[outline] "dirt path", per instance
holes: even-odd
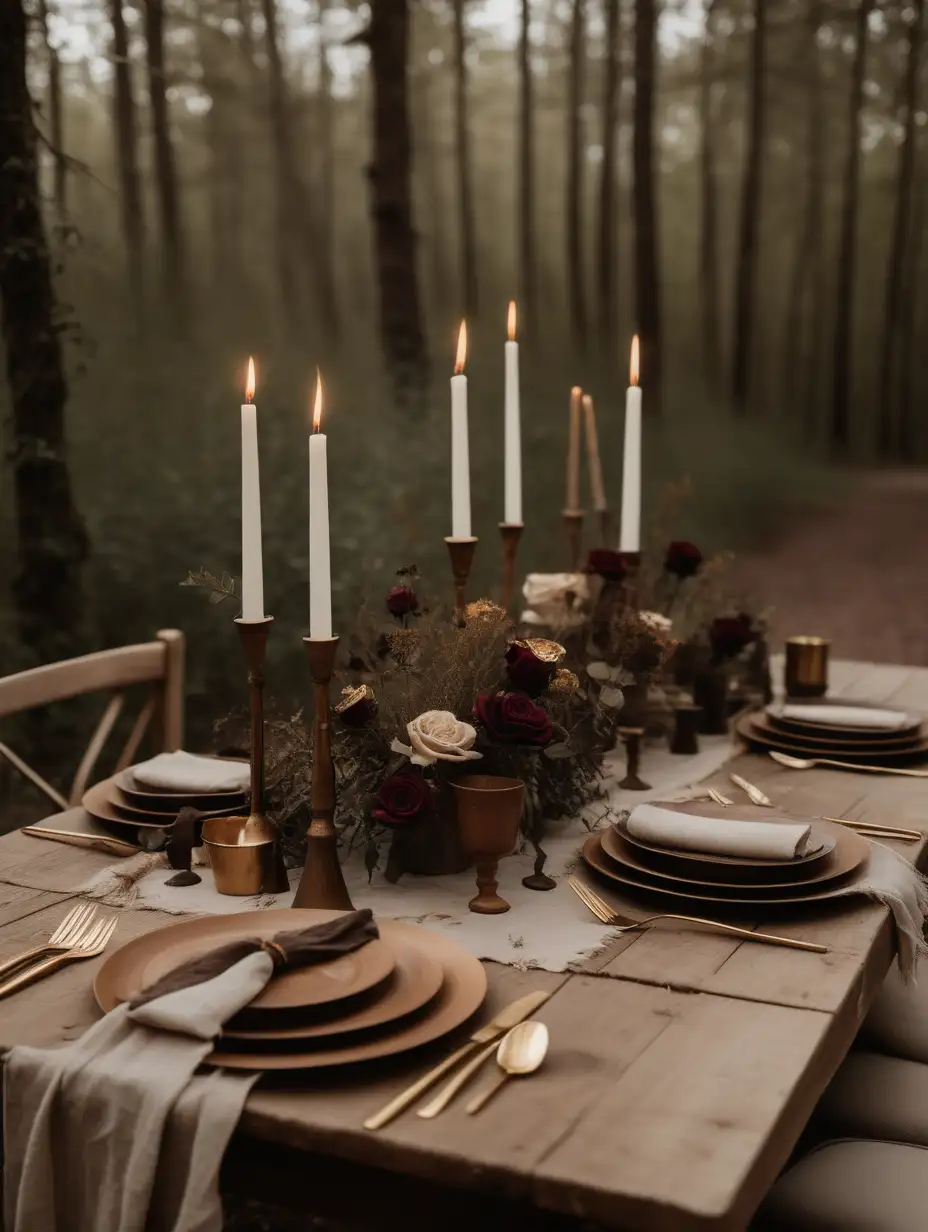
[[[928,665],[928,470],[883,472],[853,481],[856,489],[846,501],[791,528],[782,540],[763,551],[741,558],[738,572],[762,601],[773,606],[772,647],[779,650],[785,635],[812,634],[831,638],[834,657]]]

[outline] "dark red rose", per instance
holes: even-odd
[[[591,549],[588,556],[586,571],[597,574],[608,581],[620,582],[625,578],[627,570],[625,559],[621,553],[608,549]]]
[[[419,611],[419,600],[415,591],[410,587],[403,585],[397,585],[390,590],[386,597],[386,605],[389,611],[394,617],[399,618]]]
[[[758,634],[749,615],[741,613],[736,616],[718,617],[709,628],[709,636],[713,657],[717,659],[727,659],[734,658],[749,645],[757,639]]]
[[[525,695],[518,693],[498,692],[479,696],[473,709],[474,716],[481,724],[492,739],[501,743],[541,746],[549,744],[553,738],[553,729],[548,714]]]
[[[703,560],[703,555],[699,548],[691,542],[685,541],[672,541],[668,547],[664,566],[665,570],[682,580],[693,576],[701,567]]]
[[[372,815],[374,820],[390,827],[402,827],[431,817],[434,801],[433,790],[420,774],[410,770],[389,777],[382,783]]]
[[[342,689],[342,699],[335,707],[335,712],[343,724],[349,727],[359,729],[370,725],[376,716],[378,708],[373,691],[368,685],[355,686]]]
[[[556,662],[542,660],[526,645],[514,641],[509,647],[505,656],[508,677],[514,688],[534,697],[545,691],[550,683],[557,668]]]

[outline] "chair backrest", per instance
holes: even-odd
[[[84,753],[70,789],[68,800],[4,743],[0,742],[0,756],[63,809],[79,803],[98,759],[125,705],[125,690],[134,685],[150,683],[153,688],[136,719],[116,763],[117,771],[130,765],[153,718],[157,718],[160,729],[158,743],[165,752],[182,747],[185,639],[181,630],[160,630],[152,642],[116,648],[34,668],[0,679],[0,718],[92,692],[113,692]]]

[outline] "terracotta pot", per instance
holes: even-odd
[[[498,884],[496,874],[499,859],[512,853],[517,843],[524,804],[524,783],[519,779],[473,773],[452,782],[457,804],[458,825],[464,849],[473,857],[476,864],[478,894],[469,904],[470,910],[483,915],[507,912],[511,906],[497,894]]]

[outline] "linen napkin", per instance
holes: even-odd
[[[222,1212],[218,1189],[218,1167],[257,1075],[212,1071],[204,1076],[194,1075],[227,1021],[260,993],[276,970],[332,958],[332,946],[358,948],[378,935],[369,909],[340,917],[334,934],[331,924],[222,948],[158,981],[163,994],[117,1007],[74,1042],[54,1050],[17,1046],[7,1056],[4,1078],[5,1232],[222,1232]]]
[[[784,704],[781,713],[784,718],[809,722],[814,724],[831,725],[852,728],[878,728],[888,730],[898,730],[908,725],[909,717],[906,713],[894,710],[828,704],[814,705],[798,705]]]
[[[642,804],[631,811],[626,824],[628,831],[633,837],[655,845],[710,854],[765,859],[789,860],[808,853],[811,837],[811,825],[802,823],[788,824],[739,819],[735,816],[707,817],[682,812],[652,804]]]
[[[250,784],[250,768],[247,763],[195,755],[180,750],[169,753],[162,753],[147,761],[133,767],[131,772],[135,781],[141,786],[167,792],[196,792],[200,793],[246,791]]]

